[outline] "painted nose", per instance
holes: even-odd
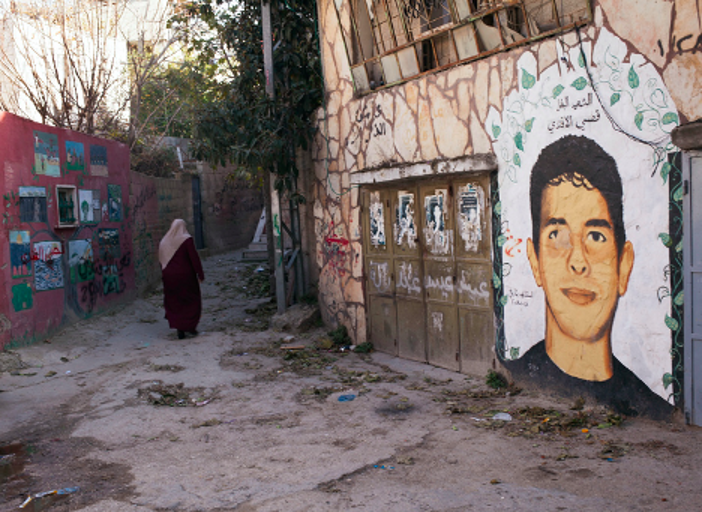
[[[578,275],[582,275],[586,273],[588,269],[588,263],[585,254],[584,254],[582,241],[573,235],[572,240],[573,243],[570,255],[569,254],[568,264],[572,272]]]

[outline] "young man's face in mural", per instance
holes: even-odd
[[[588,348],[581,345],[605,342],[607,351],[611,352],[609,336],[618,300],[626,291],[634,260],[633,248],[630,242],[625,242],[620,254],[615,236],[614,223],[603,195],[582,176],[577,176],[577,184],[567,179],[545,186],[541,200],[541,216],[539,230],[538,251],[530,238],[527,243],[527,254],[537,285],[543,288],[546,298],[546,348],[557,346],[561,357],[566,352],[580,364],[597,366],[597,361],[587,361]],[[561,367],[567,374],[569,369]]]

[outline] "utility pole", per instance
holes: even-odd
[[[280,213],[280,202],[278,193],[275,188],[275,174],[271,173],[268,180],[270,184],[269,191],[271,199],[271,206],[270,211],[274,251],[274,271],[276,287],[276,301],[278,313],[282,313],[286,310],[285,276],[283,261],[283,250],[282,219]],[[275,98],[273,58],[270,10],[270,4],[268,0],[262,0],[262,21],[263,41],[265,86],[266,92],[272,100]]]
[[[285,278],[285,270],[283,254],[283,221],[280,212],[280,198],[278,193],[275,189],[275,179],[270,175],[271,217],[273,230],[277,312],[282,313],[286,308]],[[295,286],[298,298],[306,293],[306,287],[302,255],[302,242],[299,212],[299,206],[296,200],[291,198],[290,203],[290,210],[293,246],[293,254],[295,269]],[[266,82],[266,92],[271,99],[275,99],[273,55],[270,9],[270,0],[262,0],[262,26],[263,36],[264,70]],[[297,181],[296,178],[293,182],[293,195],[297,194]]]

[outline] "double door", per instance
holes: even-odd
[[[426,362],[449,369],[471,373],[484,371],[493,360],[494,332],[493,327],[491,241],[489,194],[489,175],[481,175],[446,180],[370,188],[362,190],[365,276],[370,339],[378,350],[409,359]]]

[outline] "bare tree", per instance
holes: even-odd
[[[170,29],[168,21],[179,3],[166,0],[149,0],[145,2],[130,2],[126,0],[25,0],[0,5],[1,30],[0,65],[0,108],[43,123],[91,134],[107,134],[116,130],[126,134],[131,143],[139,136],[141,128],[137,122],[141,90],[157,69],[180,54],[181,32]]]

